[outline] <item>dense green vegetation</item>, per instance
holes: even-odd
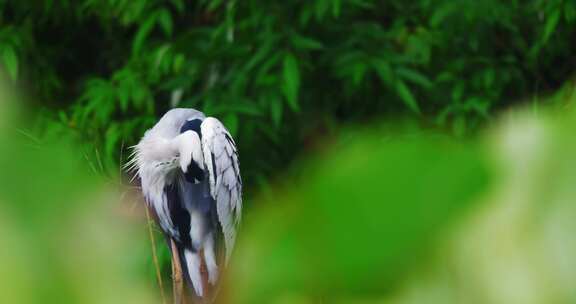
[[[4,249],[0,251],[0,303],[157,303],[158,291],[139,191],[130,187],[120,165],[126,161],[127,150],[170,107],[194,107],[222,120],[238,142],[245,189],[245,218],[235,257],[222,287],[221,303],[573,303],[576,277],[574,232],[574,110],[574,67],[576,63],[576,0],[384,0],[315,0],[311,1],[221,0],[0,0],[0,240]],[[169,291],[169,253],[157,239],[165,290]],[[500,119],[505,110],[522,106],[530,110]]]
[[[503,1],[433,0],[407,1],[400,0],[380,1],[357,0],[273,1],[94,0],[62,1],[0,1],[0,60],[10,77],[26,90],[33,106],[44,109],[39,113],[67,129],[73,129],[81,140],[94,144],[107,169],[115,172],[122,146],[131,145],[168,108],[176,106],[197,108],[222,119],[239,141],[245,179],[251,184],[263,180],[291,160],[306,147],[315,146],[316,139],[333,133],[340,123],[373,121],[379,117],[413,116],[426,125],[437,125],[458,135],[468,133],[488,121],[495,110],[559,87],[570,76],[575,54],[576,2],[560,0]]]

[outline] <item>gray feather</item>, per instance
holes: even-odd
[[[211,194],[216,201],[218,218],[223,231],[226,250],[226,260],[229,259],[235,241],[237,225],[240,223],[241,199],[241,180],[236,147],[229,133],[217,119],[209,117],[202,122],[201,128],[203,136],[202,140],[203,152],[206,167],[209,171],[211,191]]]

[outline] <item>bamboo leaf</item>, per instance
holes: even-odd
[[[403,81],[399,80],[396,83],[396,88],[399,95],[401,99],[409,109],[416,113],[420,114],[420,109],[418,104],[412,93],[408,87]]]
[[[12,47],[8,46],[2,49],[2,58],[6,71],[7,72],[9,77],[14,80],[17,80],[18,72],[18,59],[17,55],[15,51]]]
[[[394,78],[393,75],[392,70],[389,63],[382,59],[377,58],[379,59],[373,59],[371,62],[374,69],[376,70],[377,74],[381,81],[383,85],[388,85],[392,83]]]
[[[173,31],[173,24],[172,17],[170,13],[167,9],[162,9],[158,11],[158,21],[161,27],[168,36],[171,36]]]
[[[283,79],[282,90],[291,109],[297,112],[299,111],[298,97],[300,84],[300,74],[297,60],[292,53],[288,53],[284,56],[283,65]]]
[[[397,71],[397,75],[415,84],[417,84],[423,87],[423,88],[430,89],[433,85],[433,84],[428,78],[428,77],[415,70],[407,68],[399,68]]]
[[[156,15],[152,15],[140,26],[135,36],[132,47],[133,53],[134,54],[139,54],[145,41],[152,29],[155,23],[156,19]]]
[[[277,127],[279,126],[282,120],[283,109],[282,106],[281,101],[280,99],[275,97],[270,100],[270,112],[273,124]]]
[[[292,33],[291,38],[292,44],[293,44],[295,48],[306,50],[315,50],[322,49],[323,47],[322,43],[312,38],[303,36],[297,33]]]
[[[182,69],[184,65],[186,60],[185,56],[181,54],[177,54],[174,58],[173,66],[173,70],[175,73],[179,73]]]
[[[557,27],[561,14],[561,10],[556,8],[546,20],[544,31],[543,40],[543,42],[547,42],[551,35],[553,34]]]

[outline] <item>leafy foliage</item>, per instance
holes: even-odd
[[[119,229],[90,208],[106,207],[106,203],[83,202],[102,181],[85,172],[84,167],[116,176],[126,147],[135,143],[163,112],[172,107],[195,107],[224,121],[240,145],[243,176],[249,191],[280,172],[302,151],[330,143],[334,151],[327,152],[311,166],[295,167],[302,171],[290,192],[270,191],[271,199],[261,200],[263,208],[247,214],[246,229],[238,248],[238,261],[231,273],[238,302],[281,299],[285,291],[336,301],[341,296],[359,297],[387,289],[400,292],[397,302],[414,302],[411,296],[426,298],[423,302],[451,303],[447,290],[466,286],[463,295],[482,302],[514,303],[549,295],[548,301],[573,298],[571,257],[574,225],[571,197],[573,186],[573,114],[557,124],[535,120],[510,131],[497,130],[502,165],[488,165],[483,142],[446,143],[418,135],[406,141],[383,136],[394,132],[371,122],[409,116],[408,124],[442,127],[459,136],[471,133],[492,120],[492,114],[521,100],[531,102],[535,113],[543,103],[561,104],[574,103],[574,84],[568,82],[575,66],[576,2],[565,0],[385,0],[312,0],[308,1],[222,0],[11,0],[0,0],[0,73],[26,92],[33,117],[14,125],[0,107],[0,181],[1,208],[0,235],[8,250],[0,252],[8,276],[0,282],[10,304],[25,296],[37,301],[147,302],[150,285],[137,289],[114,281],[129,282],[125,265],[143,263],[149,247],[133,245],[134,236],[122,236]],[[481,229],[456,238],[456,245],[437,266],[432,263],[438,239],[453,220],[461,220],[476,207],[495,206],[469,225]],[[34,130],[17,130],[34,144],[20,143],[2,133],[16,125]],[[83,151],[66,141],[45,145],[42,136],[81,140]],[[520,213],[499,217],[499,207],[508,210],[507,200],[523,202],[512,208]],[[542,281],[521,289],[520,301],[505,286]],[[167,278],[170,267],[166,246],[159,252]],[[342,128],[348,123],[367,123],[373,131]],[[507,244],[513,254],[506,260],[497,244]],[[542,100],[538,97],[565,85],[557,95]],[[506,271],[519,277],[488,273],[485,269]],[[6,99],[0,80],[0,106]],[[533,276],[517,271],[523,265]],[[51,283],[38,288],[38,280]],[[499,226],[492,220],[503,218]]]
[[[44,114],[65,127],[74,129],[85,142],[91,142],[104,153],[108,169],[115,169],[121,147],[134,143],[162,112],[171,107],[195,107],[222,119],[239,141],[246,180],[252,183],[261,180],[276,169],[285,166],[303,146],[314,141],[316,135],[331,131],[334,122],[358,121],[379,115],[407,114],[452,130],[456,134],[466,134],[488,120],[493,111],[513,101],[556,88],[569,77],[574,61],[575,45],[571,43],[576,27],[576,5],[573,1],[553,0],[470,1],[466,0],[373,1],[367,0],[266,1],[206,0],[191,2],[180,0],[63,0],[38,3],[26,1],[0,1],[0,61],[10,78],[33,89],[30,96],[48,110]]]

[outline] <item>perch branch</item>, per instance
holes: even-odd
[[[173,290],[174,304],[185,304],[185,298],[183,292],[184,293],[182,272],[179,254],[174,240],[170,240],[171,244],[172,260],[172,270]]]

